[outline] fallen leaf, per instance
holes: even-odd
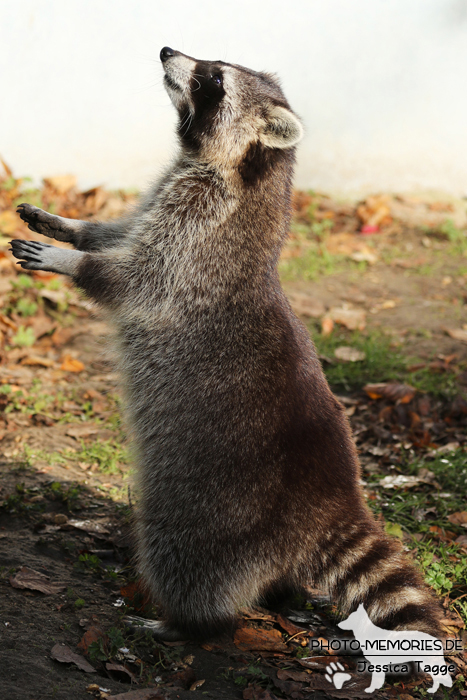
[[[312,632],[308,629],[299,627],[286,618],[279,613],[276,620],[277,624],[291,636],[294,636],[299,634],[303,634],[308,636],[312,636]]]
[[[284,652],[288,651],[287,645],[283,642],[281,633],[277,630],[273,629],[268,630],[264,629],[257,629],[248,627],[244,627],[236,630],[234,637],[234,643],[241,651],[271,651]]]
[[[416,486],[422,483],[430,483],[423,479],[418,477],[412,476],[407,476],[400,474],[393,476],[387,476],[379,481],[379,485],[383,488],[389,489],[398,488],[411,488]]]
[[[82,651],[87,654],[89,650],[89,646],[93,643],[98,641],[101,639],[106,642],[107,636],[99,627],[95,626],[91,626],[84,634],[77,646]]]
[[[40,366],[48,368],[56,366],[53,360],[35,355],[30,355],[21,360],[21,365],[34,366]]]
[[[120,588],[120,594],[127,600],[129,605],[137,612],[144,612],[151,599],[150,598],[147,591],[142,584],[140,580],[135,582],[132,582],[127,585]]]
[[[114,672],[120,674],[124,674],[124,677],[128,676],[131,683],[138,684],[138,681],[134,673],[132,672],[123,665],[114,663],[107,662],[105,665],[107,671]]]
[[[63,175],[54,176],[43,178],[43,183],[52,189],[59,194],[66,194],[70,190],[76,187],[77,183],[76,176],[69,174]]]
[[[293,293],[288,295],[291,306],[294,312],[298,315],[306,317],[317,318],[321,317],[325,312],[324,304],[320,301],[306,294]]]
[[[348,362],[354,362],[363,361],[366,357],[365,352],[359,350],[348,346],[341,346],[336,348],[334,354],[337,359]]]
[[[153,688],[147,688],[143,689],[140,689],[127,692],[116,695],[108,696],[107,700],[170,700],[171,697],[161,689]]]
[[[334,327],[334,322],[331,318],[327,317],[322,318],[321,327],[321,331],[323,336],[327,336],[330,335]]]
[[[325,243],[328,252],[334,255],[343,255],[358,262],[365,261],[371,264],[377,261],[378,257],[376,252],[372,249],[358,236],[349,232],[339,232],[328,237]]]
[[[171,675],[167,677],[166,681],[173,683],[175,687],[184,688],[182,689],[188,690],[192,684],[196,681],[196,675],[194,671],[191,667],[187,667],[182,669]]]
[[[81,334],[81,330],[74,328],[59,328],[55,330],[51,337],[52,343],[56,346],[60,346],[65,344],[77,335]]]
[[[0,213],[0,233],[4,235],[11,235],[15,233],[19,226],[20,222],[19,218],[12,210],[6,210]]]
[[[95,521],[89,520],[78,520],[70,519],[68,522],[69,525],[77,529],[82,530],[90,534],[98,535],[107,535],[111,533],[107,530],[101,523]]]
[[[311,678],[311,674],[304,672],[300,671],[286,670],[279,669],[277,672],[277,677],[281,680],[292,680],[298,682],[306,682]]]
[[[74,358],[70,355],[65,355],[62,361],[60,368],[65,371],[71,372],[78,373],[84,370],[85,368],[84,364],[81,361]]]
[[[191,685],[189,688],[190,691],[195,691],[205,683],[205,679],[201,679],[203,680],[198,680],[191,684]]]
[[[385,529],[386,533],[392,536],[394,536],[400,539],[403,539],[404,534],[402,529],[400,525],[396,523],[389,522],[385,522]]]
[[[11,586],[15,588],[22,589],[37,590],[47,595],[51,595],[59,593],[67,588],[65,584],[58,582],[50,582],[50,577],[49,577],[26,566],[23,566],[16,574],[10,577],[9,581]]]
[[[340,307],[335,307],[331,308],[326,317],[339,324],[344,326],[350,330],[364,330],[366,323],[366,314],[364,310],[351,308],[347,304]]]
[[[452,524],[457,525],[464,527],[467,527],[467,511],[459,511],[461,512],[456,512],[448,516],[447,517],[447,518]]]
[[[370,248],[366,248],[366,249],[358,251],[350,255],[351,259],[357,262],[367,262],[372,265],[378,261],[378,257],[375,251],[371,250]],[[369,233],[369,230],[364,232]],[[371,231],[372,233],[375,231]]]
[[[368,229],[374,229],[378,230],[378,227],[382,225],[386,225],[392,222],[390,214],[390,206],[391,198],[387,195],[382,195],[378,196],[370,196],[366,199],[365,203],[357,207],[357,213],[363,223],[362,232],[367,233],[374,231]]]
[[[66,434],[67,435],[74,438],[79,439],[93,435],[98,433],[98,429],[94,427],[90,426],[82,425],[78,425],[67,429]]]
[[[375,399],[383,398],[391,401],[397,403],[405,404],[410,402],[415,395],[416,389],[410,385],[390,382],[392,383],[385,383],[369,384],[364,387],[364,390],[370,398]]]
[[[56,643],[51,651],[52,658],[62,663],[73,663],[81,670],[87,673],[96,673],[96,669],[82,656],[72,651],[71,648],[66,645]]]
[[[463,329],[450,329],[446,328],[445,331],[451,338],[467,343],[467,330]]]

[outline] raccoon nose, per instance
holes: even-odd
[[[172,49],[168,47],[163,47],[160,53],[160,59],[163,63],[175,55],[175,51]]]

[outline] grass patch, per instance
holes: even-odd
[[[81,449],[72,455],[72,459],[92,464],[97,463],[100,472],[110,474],[118,473],[122,471],[122,466],[127,465],[129,460],[126,447],[113,439],[110,440],[94,442],[88,445],[81,441]]]
[[[424,360],[426,366],[414,371],[409,371],[409,367],[415,366],[419,362],[419,358],[405,355],[400,347],[395,347],[392,338],[377,329],[362,333],[358,331],[351,332],[340,328],[335,329],[331,335],[323,336],[318,325],[314,322],[308,325],[319,355],[323,358],[324,371],[331,386],[335,391],[351,391],[361,389],[365,384],[389,381],[395,381],[408,383],[420,391],[436,396],[447,398],[457,395],[460,391],[455,370],[441,373],[433,371]],[[365,353],[365,359],[358,362],[340,362],[334,358],[336,348],[343,345],[352,347]],[[326,362],[326,358],[330,359],[330,363]]]
[[[379,489],[377,485],[383,475],[372,475],[369,480],[380,498],[369,500],[369,505],[376,514],[382,514],[388,525],[388,531],[397,534],[397,529],[402,532],[405,544],[416,556],[423,570],[427,583],[432,586],[437,594],[443,596],[448,595],[451,602],[450,608],[459,613],[467,626],[467,552],[454,542],[457,537],[465,534],[465,528],[450,523],[446,516],[455,512],[465,510],[467,491],[467,453],[460,449],[429,461],[420,459],[411,461],[403,460],[400,470],[403,474],[416,475],[421,467],[425,467],[434,473],[440,489],[427,485],[422,485],[415,490],[387,489]]]

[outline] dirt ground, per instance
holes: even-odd
[[[237,631],[202,646],[192,643],[162,645],[123,626],[124,613],[155,614],[133,568],[131,460],[125,451],[126,440],[107,326],[96,310],[53,275],[32,275],[33,287],[19,276],[5,245],[0,250],[2,361],[0,365],[0,405],[4,410],[0,422],[0,696],[12,700],[79,700],[92,697],[140,700],[194,697],[254,700],[367,697],[368,676],[356,674],[354,661],[323,654],[307,661],[309,640],[336,636],[335,611],[321,592],[308,589],[304,598],[279,611],[260,608],[242,613]],[[382,474],[392,474],[404,448],[424,457],[455,444],[461,451],[466,439],[467,260],[457,235],[439,229],[441,219],[426,233],[419,221],[395,225],[395,216],[368,238],[357,230],[365,219],[323,198],[312,219],[321,224],[323,211],[336,228],[313,241],[293,234],[284,256],[285,265],[298,259],[312,244],[331,258],[314,278],[295,274],[293,267],[284,270],[284,286],[297,313],[319,333],[358,332],[364,338],[377,330],[391,339],[394,349],[415,358],[441,376],[451,372],[460,389],[453,395],[434,398],[419,391],[413,400],[374,399],[362,386],[339,392],[355,432],[366,479],[377,467]],[[395,679],[371,697],[409,699],[423,696],[429,686],[426,678]],[[331,661],[341,661],[352,677],[342,690],[335,689],[323,676]],[[445,601],[446,623],[450,635],[462,635],[464,625]],[[54,197],[61,205],[56,213],[71,215],[67,208],[89,200],[57,192]],[[6,216],[8,235],[34,237]],[[119,208],[94,191],[93,207]],[[458,656],[456,676],[467,676],[467,659]],[[465,530],[453,527],[452,539],[462,545]],[[467,696],[460,679],[450,697]],[[440,208],[422,205],[425,216],[438,216]],[[298,224],[311,203],[295,207]],[[420,214],[420,202],[399,204]],[[12,196],[0,216],[11,210]],[[41,193],[46,200],[54,187]],[[452,204],[452,216],[462,216]]]

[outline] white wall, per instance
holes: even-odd
[[[82,186],[104,183],[109,186],[142,185],[172,153],[175,113],[162,86],[158,56],[161,46],[168,45],[199,58],[217,58],[279,73],[290,104],[304,118],[307,134],[299,149],[298,185],[336,192],[402,191],[432,188],[467,195],[467,0],[237,0],[233,3],[203,0],[0,0],[0,153],[18,174],[42,175],[74,172]]]

